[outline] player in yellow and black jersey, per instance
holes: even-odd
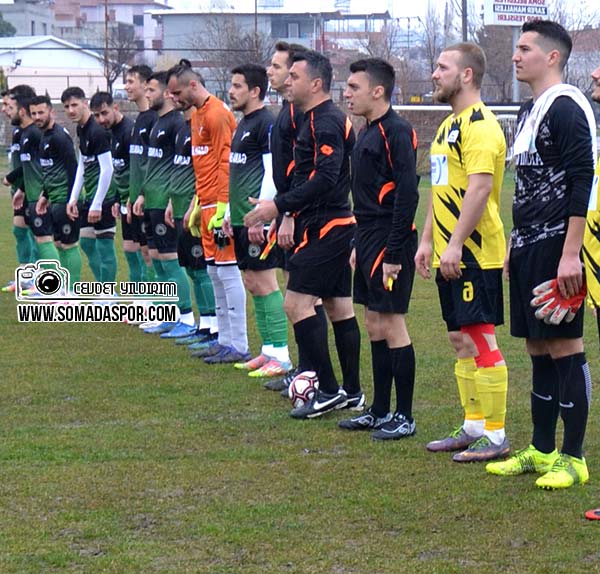
[[[453,461],[464,462],[489,460],[506,455],[510,447],[504,431],[507,385],[507,369],[495,338],[495,325],[503,324],[502,272],[505,250],[503,226],[499,214],[499,200],[506,150],[504,136],[496,119],[480,100],[480,88],[485,69],[485,54],[475,44],[463,43],[446,48],[440,55],[432,78],[436,87],[435,96],[438,101],[451,104],[453,112],[441,125],[431,147],[432,196],[421,242],[415,257],[416,269],[423,278],[429,278],[432,254],[443,318],[447,325],[450,341],[456,352],[455,374],[464,411],[464,422],[446,438],[430,442],[426,447],[431,451],[462,451],[453,456]]]

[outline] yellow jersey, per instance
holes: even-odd
[[[467,108],[457,115],[452,114],[442,122],[431,146],[431,170],[433,230],[433,267],[439,267],[439,258],[446,248],[459,218],[470,174],[493,174],[492,190],[480,221],[463,245],[461,266],[470,268],[493,269],[502,267],[506,250],[504,230],[499,209],[506,154],[506,145],[503,131],[495,116],[483,103],[479,102]]]
[[[583,256],[586,273],[586,279],[589,298],[595,307],[600,307],[600,208],[599,202],[600,198],[600,160],[596,165],[596,169],[592,189],[590,196],[590,202],[586,220],[586,224],[583,242]]]

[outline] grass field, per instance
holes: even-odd
[[[506,479],[486,475],[483,466],[454,464],[447,454],[432,455],[423,448],[427,441],[440,437],[461,420],[453,372],[453,358],[446,341],[434,284],[417,279],[408,323],[418,357],[415,408],[418,436],[391,444],[372,443],[368,434],[344,433],[335,427],[345,412],[303,423],[288,417],[289,403],[229,367],[208,367],[177,347],[122,324],[18,324],[13,296],[0,297],[0,406],[0,574],[108,573],[115,574],[258,574],[535,573],[600,573],[600,523],[586,522],[582,511],[600,504],[600,434],[597,402],[592,404],[586,447],[591,475],[590,484],[560,492],[537,491],[532,475]],[[521,341],[511,339],[505,326],[498,334],[509,368],[508,434],[514,448],[525,446],[530,439],[529,366]],[[0,191],[0,279],[3,284],[13,276],[15,259],[8,191]],[[599,379],[598,342],[590,313],[586,325],[592,376]],[[369,344],[363,332],[362,381],[371,396]],[[419,221],[426,202],[427,185],[423,183]],[[509,223],[509,193],[505,193],[505,223]],[[256,331],[250,324],[253,351],[257,350]],[[120,258],[120,279],[125,279],[125,262]]]

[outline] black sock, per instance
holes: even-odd
[[[374,393],[371,411],[378,417],[384,417],[390,410],[390,400],[392,381],[393,380],[391,354],[386,340],[380,340],[378,341],[371,341],[372,367]]]
[[[554,360],[559,373],[560,414],[564,424],[564,434],[562,452],[581,459],[591,396],[591,378],[588,365],[586,361],[585,353],[577,353],[572,355]]]
[[[549,354],[548,355],[531,356],[532,368],[532,380],[531,409],[533,428],[532,445],[541,452],[550,454],[555,448],[555,438],[559,409],[558,371],[554,361]]]
[[[327,331],[326,326],[315,314],[294,324],[294,329],[296,341],[299,349],[302,349],[305,354],[306,359],[315,371],[319,379],[319,390],[327,394],[338,393],[339,387],[332,366],[330,358],[327,340]]]
[[[314,366],[311,365],[309,359],[305,356],[305,352],[303,348],[298,347],[298,371],[300,372],[308,370],[314,370]],[[327,316],[325,312],[322,304],[314,307],[316,314],[319,319],[324,325],[327,332]]]
[[[350,395],[355,395],[361,392],[359,375],[360,371],[360,330],[355,316],[350,318],[332,323],[335,339],[336,348],[340,364],[343,377],[343,389]]]
[[[391,362],[391,366],[395,384],[396,394],[396,412],[402,414],[412,421],[412,407],[414,390],[415,374],[415,355],[413,345],[409,344],[408,346],[390,349]]]

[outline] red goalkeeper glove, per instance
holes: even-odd
[[[565,299],[560,293],[558,286],[557,279],[553,279],[544,282],[535,287],[532,291],[534,296],[530,303],[532,307],[537,307],[535,314],[536,318],[542,320],[546,323],[552,325],[558,325],[563,321],[568,322],[572,321],[583,302],[587,292],[585,283],[579,293],[574,296]]]

